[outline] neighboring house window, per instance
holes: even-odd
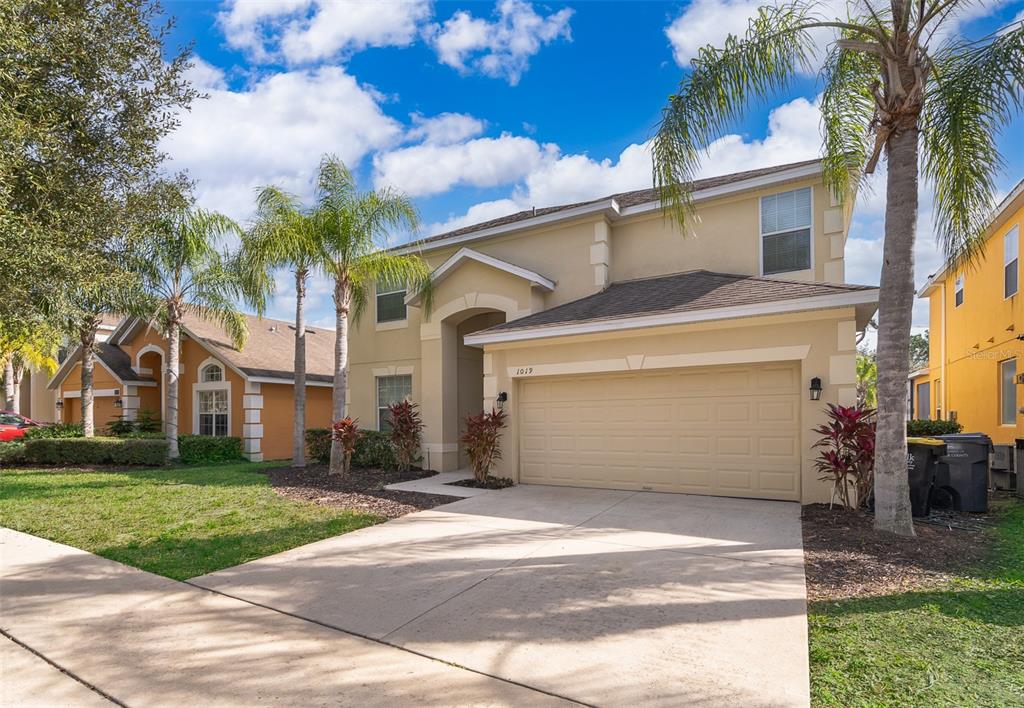
[[[388,420],[388,406],[411,397],[412,389],[412,375],[379,376],[376,380],[377,385],[378,430],[385,431],[391,429]]]
[[[762,271],[765,275],[811,269],[811,188],[803,188],[761,198]]]
[[[215,389],[198,391],[199,425],[199,434],[209,436],[228,436],[228,391],[224,389]]]
[[[955,280],[955,294],[954,292],[955,307],[958,307],[962,305],[964,301],[964,280],[963,275],[958,275]]]
[[[1019,226],[1014,226],[1004,237],[1004,298],[1008,298],[1018,292],[1018,264],[1019,242]]]
[[[215,364],[209,364],[202,369],[200,381],[205,382],[218,382],[223,381],[223,369],[219,366]]]
[[[918,409],[918,416],[920,419],[931,420],[930,388],[930,382],[926,382],[918,385],[917,389]]]
[[[1016,358],[1000,362],[1000,425],[1015,425],[1017,408],[1016,385]]]
[[[407,316],[405,303],[406,291],[405,287],[401,285],[393,285],[385,283],[378,283],[376,298],[376,322],[381,323],[404,320]]]

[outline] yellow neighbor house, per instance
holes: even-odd
[[[930,301],[930,347],[928,368],[915,373],[911,383],[914,418],[955,419],[963,425],[965,431],[986,433],[998,444],[1013,444],[1015,437],[1024,437],[1024,418],[1020,411],[1019,377],[1024,370],[1021,360],[1024,355],[1024,307],[1020,290],[1020,242],[1024,221],[1024,183],[1023,179],[998,206],[989,226],[982,256],[976,263],[956,269],[945,267],[930,277],[917,295]]]

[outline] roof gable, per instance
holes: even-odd
[[[463,247],[433,271],[430,277],[432,286],[436,286],[454,273],[459,267],[467,262],[478,262],[527,281],[531,286],[547,292],[553,291],[555,287],[555,282],[533,271],[471,249]],[[421,294],[417,292],[408,294],[405,301],[410,305],[418,305],[421,299]]]

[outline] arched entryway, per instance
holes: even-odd
[[[156,382],[156,386],[137,386],[137,408],[135,413],[136,419],[141,411],[147,411],[162,421],[165,413],[164,358],[163,350],[152,345],[141,350],[137,357],[136,367],[139,374],[151,378]]]

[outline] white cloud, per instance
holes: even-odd
[[[497,138],[480,138],[457,144],[441,145],[427,143],[380,154],[374,157],[375,179],[376,186],[392,186],[412,196],[422,196],[440,193],[457,186],[491,187],[515,182],[531,172],[558,150],[555,146],[541,145],[531,139],[511,135],[506,133]]]
[[[221,72],[200,60],[192,71],[210,97],[195,103],[191,111],[181,115],[181,127],[166,138],[161,147],[172,157],[172,169],[186,169],[197,181],[197,197],[201,205],[243,220],[251,213],[255,189],[272,183],[306,197],[310,196],[315,168],[323,153],[335,154],[353,168],[367,153],[388,147],[401,137],[401,125],[381,111],[378,95],[338,67],[325,67],[317,70],[285,72],[268,76],[241,90],[228,90]]]
[[[255,61],[268,61],[281,56],[290,64],[313,62],[371,47],[406,46],[416,41],[421,24],[429,19],[432,11],[429,0],[378,0],[374,2],[359,0],[234,0],[218,19],[230,46],[247,51]]]
[[[485,122],[467,114],[451,113],[443,113],[432,117],[426,117],[420,114],[411,115],[413,125],[408,131],[406,136],[409,141],[440,145],[454,144],[480,135],[485,127]]]
[[[428,40],[435,49],[441,62],[465,73],[476,71],[487,76],[506,79],[511,85],[516,85],[528,67],[530,57],[538,53],[542,46],[561,38],[571,40],[569,21],[573,13],[568,7],[546,16],[538,14],[531,3],[521,0],[500,0],[495,9],[496,18],[492,21],[476,17],[462,9],[443,23],[430,26],[426,33]]]

